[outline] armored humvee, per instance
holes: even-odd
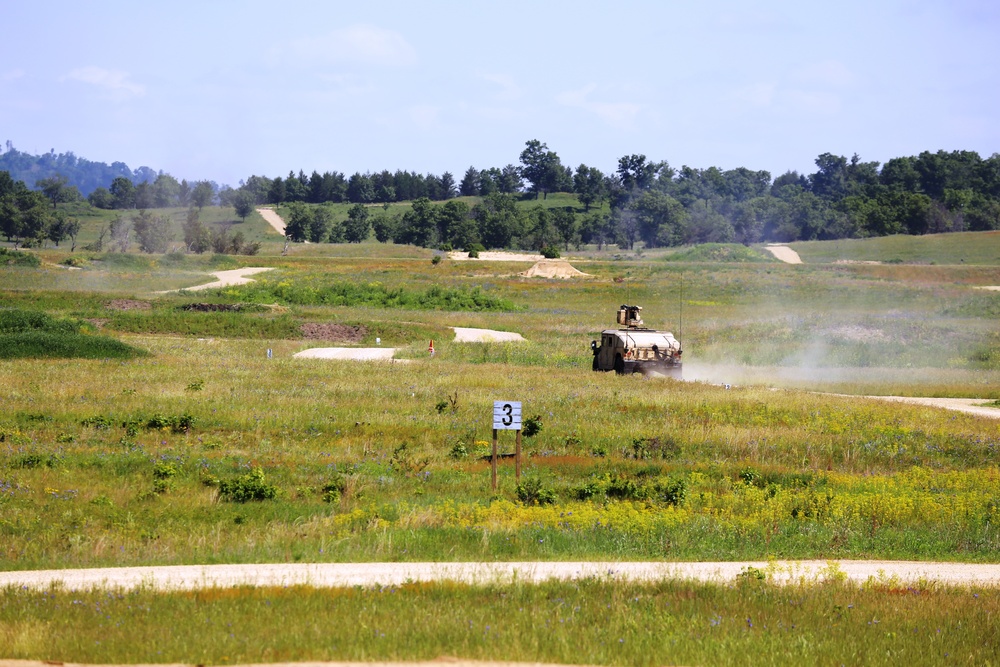
[[[640,316],[641,306],[622,305],[617,312],[617,322],[621,328],[603,330],[600,343],[592,340],[591,347],[594,356],[592,367],[594,371],[614,371],[619,374],[640,373],[666,376],[680,379],[682,371],[681,357],[682,353],[680,342],[669,332],[647,329]]]

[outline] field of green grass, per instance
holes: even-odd
[[[882,558],[997,562],[1000,559],[1000,420],[857,397],[872,394],[1000,399],[1000,294],[974,288],[1000,284],[1000,237],[988,233],[909,239],[881,256],[861,242],[851,258],[874,256],[884,261],[906,252],[921,263],[773,263],[713,249],[637,255],[591,249],[575,266],[593,277],[569,281],[521,278],[527,263],[431,261],[432,251],[391,245],[297,245],[281,256],[281,242],[254,257],[78,253],[79,271],[61,267],[67,248],[35,251],[41,265],[0,267],[1,304],[87,324],[81,335],[112,336],[146,354],[134,358],[0,360],[0,550],[3,569],[295,561]],[[929,662],[954,646],[990,645],[983,638],[988,614],[996,615],[996,593],[924,589],[919,594],[847,587],[789,590],[670,583],[636,590],[600,583],[479,590],[442,586],[401,590],[384,608],[357,590],[364,609],[382,608],[388,619],[402,608],[478,610],[476,640],[445,622],[407,653],[400,638],[380,649],[374,628],[371,640],[350,647],[307,633],[270,655],[249,639],[265,599],[288,606],[288,617],[310,618],[337,600],[352,597],[343,592],[217,592],[205,612],[242,630],[230,640],[192,629],[200,643],[158,643],[152,637],[163,618],[189,617],[197,596],[102,592],[87,596],[6,591],[0,596],[0,638],[16,637],[20,656],[62,660],[230,662],[314,658],[432,657],[496,655],[493,635],[479,636],[491,619],[509,616],[508,600],[533,611],[506,631],[523,643],[508,656],[565,661],[593,622],[559,630],[559,642],[526,627],[542,617],[553,600],[579,598],[578,606],[611,621],[607,628],[589,639],[583,661],[609,664],[716,661],[771,654],[785,641],[784,659],[845,661],[875,654]],[[591,372],[590,344],[624,302],[642,304],[647,324],[683,336],[686,382]],[[522,400],[526,416],[536,416],[542,429],[525,441],[525,465],[519,485],[508,459],[492,492],[488,454],[492,401]],[[133,649],[93,646],[111,622],[81,617],[71,634],[46,609],[110,604],[144,608],[148,640]],[[291,356],[311,346],[396,346],[399,364],[298,360]],[[210,272],[243,266],[273,266],[249,287],[160,293],[211,281]],[[527,343],[454,343],[449,327],[462,326],[521,332]],[[800,600],[765,623],[808,629],[802,636],[761,630],[756,620],[775,599]],[[340,325],[357,333],[349,342],[306,337],[312,325]],[[648,643],[681,634],[690,639],[678,653],[652,653]],[[32,643],[37,636],[67,636],[51,652]],[[608,614],[599,606],[619,599],[645,602]],[[863,624],[848,612],[849,599],[867,600]],[[221,313],[192,309],[192,303],[233,307]],[[347,602],[332,604],[345,618],[359,615]],[[962,661],[989,662],[996,654],[969,653]],[[817,246],[812,257],[834,257],[840,252]],[[427,357],[428,340],[435,340],[436,356]]]

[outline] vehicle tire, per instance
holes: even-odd
[[[614,369],[616,373],[620,375],[625,373],[625,364],[623,358],[620,356],[616,356],[614,363]]]

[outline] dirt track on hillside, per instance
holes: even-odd
[[[803,263],[797,252],[787,246],[778,244],[774,245],[769,244],[764,248],[778,259],[786,263],[795,264],[801,264]]]
[[[257,208],[256,210],[267,223],[276,231],[283,236],[285,235],[286,225],[283,219],[279,216],[275,210],[268,208]]]

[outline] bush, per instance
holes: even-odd
[[[123,359],[145,356],[146,352],[139,350],[110,337],[85,334],[85,330],[92,329],[89,324],[70,319],[56,319],[43,312],[15,309],[0,310],[0,358],[6,359],[23,358],[58,358]]]
[[[266,482],[263,470],[257,466],[248,473],[233,479],[220,482],[219,487],[220,497],[227,501],[243,503],[251,501],[273,500],[277,495],[277,487]]]
[[[437,265],[441,263],[442,260],[441,255],[434,255],[431,261],[433,265]]]
[[[547,259],[556,259],[560,257],[560,251],[554,246],[545,246],[540,250],[540,254]]]
[[[539,433],[542,429],[543,424],[540,415],[535,415],[530,417],[524,421],[522,430],[524,437],[533,437]]]
[[[15,266],[37,267],[40,266],[40,260],[36,255],[15,250],[0,247],[0,265]]]
[[[529,505],[536,505],[553,504],[556,500],[556,493],[551,489],[542,487],[541,481],[537,478],[527,479],[523,484],[517,485],[516,492],[518,499],[522,502]]]

